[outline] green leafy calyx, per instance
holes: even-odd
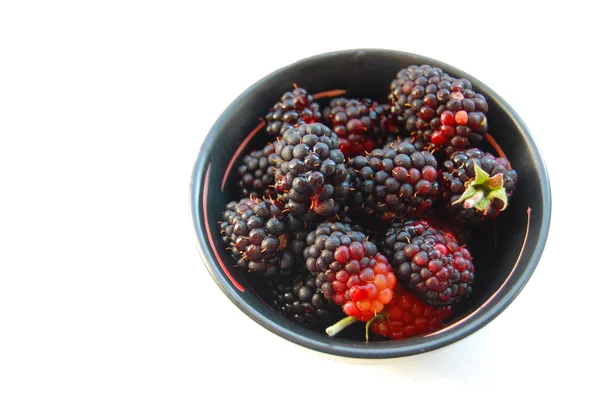
[[[501,211],[506,209],[508,202],[506,191],[503,185],[503,175],[499,173],[491,177],[480,167],[475,162],[475,177],[466,183],[466,189],[459,199],[452,203],[453,205],[462,203],[464,208],[470,208],[475,207],[478,211],[486,212],[491,205],[493,199],[499,199],[503,204]]]

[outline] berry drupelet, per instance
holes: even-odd
[[[293,91],[284,93],[279,102],[277,102],[266,116],[267,127],[266,128],[266,134],[271,137],[281,135],[289,127],[305,123],[313,123],[321,121],[321,116],[319,104],[313,101],[313,97],[304,89],[296,86]]]
[[[370,331],[378,335],[390,338],[394,340],[398,340],[435,331],[441,328],[443,324],[452,314],[452,310],[450,306],[436,308],[427,304],[414,294],[404,289],[398,284],[394,293],[394,297],[385,307],[384,311],[376,317],[370,325]]]
[[[452,305],[471,294],[474,277],[474,269],[471,255],[465,247],[461,247],[452,233],[442,228],[434,228],[425,221],[411,221],[399,226],[394,226],[389,229],[385,237],[379,241],[379,248],[384,255],[392,261],[396,275],[402,284],[417,294],[427,303],[434,306],[441,306]]]
[[[319,123],[301,125],[296,128],[289,128],[275,144],[275,153],[269,157],[269,161],[275,168],[275,189],[291,214],[313,220],[316,216],[330,217],[335,215],[346,200],[349,192],[349,174],[344,162],[344,156],[340,149],[337,135],[324,125]]]
[[[384,256],[377,252],[376,244],[367,241],[364,233],[355,231],[347,224],[326,222],[319,225],[316,230],[308,234],[304,254],[307,269],[316,276],[317,287],[321,289],[325,298],[334,302],[349,316],[362,321],[367,321],[383,310],[384,305],[388,303],[392,298],[396,280],[392,267]]]
[[[442,196],[446,206],[457,219],[470,224],[476,224],[485,219],[494,219],[507,207],[510,197],[514,194],[518,176],[516,171],[510,168],[507,160],[501,157],[497,158],[476,148],[472,148],[465,151],[454,152],[443,164],[443,168],[439,172],[439,180],[442,186]]]
[[[304,325],[316,331],[324,332],[326,326],[343,316],[341,309],[336,305],[326,299],[320,290],[317,288],[315,275],[313,275],[304,267],[299,267],[291,277],[278,282],[272,281],[270,284],[273,295],[273,307],[281,314],[299,324]]]
[[[324,122],[339,136],[340,148],[345,155],[350,157],[364,154],[379,146],[386,135],[396,132],[395,123],[389,111],[389,106],[380,104],[369,99],[348,99],[344,97],[339,97],[332,100],[323,113]]]
[[[238,168],[238,174],[240,177],[239,185],[241,188],[243,197],[253,196],[260,197],[264,197],[274,196],[275,191],[273,190],[275,169],[269,165],[268,158],[275,150],[273,144],[269,143],[261,150],[253,151],[244,157],[241,164]]]
[[[350,197],[350,204],[354,211],[363,211],[370,215],[375,214],[383,221],[390,221],[395,218],[414,217],[420,217],[431,208],[438,193],[437,170],[437,162],[434,156],[428,151],[418,151],[409,141],[391,142],[382,149],[376,149],[366,156],[358,156],[350,160],[349,166],[353,191]]]
[[[411,144],[419,151],[427,150],[427,145],[422,138],[414,136],[404,137],[395,136],[391,135],[386,138],[386,142],[382,149],[386,149],[393,148],[403,142]]]
[[[399,71],[396,78],[390,84],[389,102],[394,113],[411,134],[422,138],[431,148],[443,149],[448,155],[455,151],[479,145],[483,139],[483,134],[487,132],[487,117],[488,105],[484,96],[474,91],[471,82],[465,78],[457,79],[450,76],[439,68],[426,65],[413,65]]]
[[[263,274],[268,277],[277,277],[289,275],[294,266],[294,258],[292,254],[283,250],[287,247],[286,218],[283,214],[283,204],[270,199],[263,200],[255,198],[245,198],[237,202],[231,202],[227,205],[221,225],[221,235],[231,251],[231,255],[240,269]]]

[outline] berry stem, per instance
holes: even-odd
[[[336,335],[344,329],[358,320],[356,317],[352,316],[348,316],[348,317],[342,319],[333,325],[329,326],[326,330],[326,333],[331,337]]]
[[[337,89],[335,90],[325,91],[314,94],[313,95],[313,99],[316,100],[326,97],[334,97],[346,94],[346,90],[341,89]]]
[[[374,315],[370,320],[366,322],[365,331],[365,339],[368,343],[369,339],[369,332],[370,326],[374,320],[381,319],[384,317],[381,315]]]
[[[486,212],[489,208],[493,199],[497,198],[502,201],[503,207],[500,211],[505,210],[508,202],[507,194],[503,185],[502,175],[498,174],[491,177],[479,166],[475,165],[475,172],[476,176],[468,182],[468,185],[460,198],[453,203],[453,205],[463,203],[463,207],[466,209],[475,207],[478,210]]]
[[[484,132],[484,136],[487,142],[492,146],[499,156],[507,160],[509,168],[510,169],[512,169],[510,162],[500,146],[490,134],[486,132],[485,134]]]

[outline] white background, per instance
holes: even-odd
[[[107,1],[0,2],[0,397],[199,397],[216,388],[217,393],[312,396],[427,393],[420,383],[457,385],[444,394],[496,393],[521,389],[587,391],[595,384],[598,350],[597,328],[599,287],[597,245],[598,205],[591,190],[597,189],[598,117],[597,14],[581,2],[503,3],[367,2],[288,2],[231,4],[172,1]],[[218,289],[200,260],[188,205],[189,182],[195,158],[207,131],[226,106],[249,85],[274,70],[302,58],[327,51],[362,47],[388,48],[417,53],[447,62],[479,78],[503,97],[525,119],[545,158],[552,181],[553,207],[551,233],[539,267],[518,299],[490,325],[464,340],[434,352],[392,361],[352,362],[315,353],[273,335],[243,315]]]

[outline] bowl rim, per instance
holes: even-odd
[[[458,341],[479,330],[503,312],[522,290],[537,267],[546,243],[550,226],[552,205],[550,183],[547,168],[541,153],[523,120],[503,98],[482,82],[461,70],[438,60],[417,54],[395,50],[372,48],[365,48],[322,53],[302,59],[273,71],[250,86],[228,105],[215,122],[205,137],[194,165],[190,185],[189,204],[197,240],[198,249],[205,266],[216,283],[229,299],[243,312],[257,323],[273,333],[294,343],[323,353],[352,358],[392,358],[406,356],[431,351]],[[525,268],[521,276],[508,287],[507,283],[513,276],[511,271],[505,281],[491,297],[488,301],[478,308],[481,312],[469,319],[459,321],[456,328],[448,327],[425,337],[417,337],[388,344],[359,345],[350,341],[328,338],[328,340],[310,338],[311,334],[321,336],[290,321],[283,326],[268,319],[240,297],[238,289],[232,283],[230,279],[223,275],[214,253],[201,218],[203,196],[203,188],[208,181],[207,177],[210,166],[208,162],[208,149],[215,145],[221,124],[229,117],[229,113],[238,107],[252,92],[277,75],[305,64],[321,62],[331,57],[357,55],[387,55],[400,56],[414,60],[413,64],[428,64],[438,66],[451,75],[464,77],[485,91],[498,102],[499,110],[507,115],[517,127],[533,154],[533,162],[541,184],[543,209],[548,209],[542,215],[539,237],[533,249],[530,261],[526,265],[517,260],[513,269],[520,265]],[[494,296],[502,294],[496,302],[488,304]]]

